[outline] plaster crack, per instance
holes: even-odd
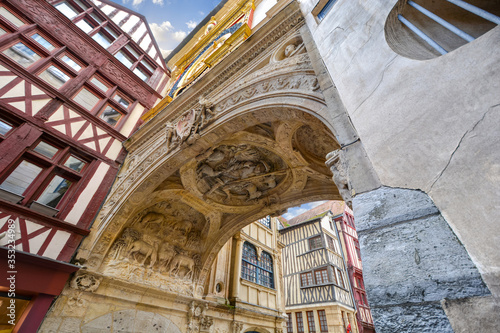
[[[387,64],[384,68],[382,72],[382,75],[377,85],[376,86],[370,93],[356,108],[351,114],[354,115],[359,109],[374,93],[378,88],[384,79],[385,73],[387,71],[388,67],[392,65],[394,61],[397,57],[397,55],[395,55]]]
[[[483,122],[486,116],[490,111],[496,107],[500,106],[500,104],[496,104],[496,105],[491,106],[483,115],[473,126],[473,127],[465,132],[459,141],[457,145],[451,155],[446,165],[436,178],[432,184],[429,189],[429,192],[432,191],[433,187],[436,183],[442,176],[451,163],[452,160],[456,152],[457,152],[466,136],[470,133],[474,131],[477,126],[482,122]]]

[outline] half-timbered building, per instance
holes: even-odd
[[[332,224],[334,213],[329,209],[311,217],[307,212],[289,221],[290,226],[280,230],[280,239],[285,245],[282,252],[284,285],[286,312],[288,317],[287,326],[287,333],[338,332],[345,332],[350,323],[352,332],[358,332],[355,317],[355,307],[352,296],[350,282],[347,274],[344,256],[335,223]]]
[[[14,326],[2,315],[0,329],[13,329],[17,332],[35,332],[55,296],[59,295],[70,273],[79,269],[69,263],[83,237],[87,235],[96,214],[113,182],[125,155],[122,143],[139,127],[144,111],[154,106],[169,78],[169,72],[144,17],[110,1],[64,0],[45,1],[39,0],[9,0],[0,2],[0,232],[3,236],[0,242],[2,259],[8,255],[12,261],[1,260],[2,275],[0,295],[3,314],[12,298],[16,304]],[[2,277],[6,274],[13,278],[9,281]]]
[[[360,247],[357,234],[352,210],[345,204],[343,213],[333,217],[333,220],[336,225],[340,238],[347,265],[347,270],[352,288],[352,292],[356,303],[356,318],[360,333],[371,333],[375,332],[373,321],[369,305],[363,277],[363,269],[361,257]]]

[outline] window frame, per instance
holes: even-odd
[[[317,310],[320,326],[320,332],[323,333],[327,333],[328,331],[328,325],[327,321],[326,312],[323,308],[323,310]]]
[[[302,312],[296,312],[296,316],[297,330],[298,333],[304,333],[304,329],[303,320]],[[300,316],[300,321],[299,319]]]
[[[288,317],[286,325],[287,327],[287,333],[293,333],[293,324],[292,313],[287,313],[287,317]]]
[[[265,251],[262,251],[261,258],[258,258],[257,253],[257,248],[251,243],[246,240],[243,244],[243,248],[241,262],[241,278],[264,287],[272,289],[275,289],[274,272],[274,260],[271,254]],[[269,270],[263,262],[262,257],[264,254],[269,255],[270,263],[272,270]],[[246,255],[255,253],[255,257]],[[263,281],[269,280],[268,284]],[[253,275],[254,280],[250,279]],[[251,249],[252,251],[247,250]]]
[[[309,251],[311,251],[323,248],[324,246],[324,245],[321,234],[316,236],[313,236],[309,238],[308,239]],[[319,239],[320,244],[318,245],[320,246],[314,247],[312,246],[313,242],[315,242]]]
[[[57,211],[56,218],[72,198],[76,192],[79,184],[87,175],[87,172],[93,160],[85,154],[78,152],[74,149],[49,137],[42,135],[29,147],[24,152],[21,156],[0,174],[0,186],[14,172],[23,161],[34,165],[42,169],[24,190],[22,194],[18,194],[22,199],[18,204],[30,207],[35,202],[40,205],[47,206],[38,201],[54,178],[58,176],[66,180],[71,182],[71,184],[61,197],[55,207],[50,207]],[[33,150],[41,143],[39,142],[44,142],[58,149],[57,153],[51,158]],[[68,167],[64,166],[64,164],[70,156],[77,158],[86,164],[79,173]]]
[[[308,329],[309,333],[316,333],[316,329],[314,319],[314,311],[306,311],[306,316],[308,325]],[[312,322],[312,327],[311,325]]]

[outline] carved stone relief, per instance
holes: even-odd
[[[348,206],[352,208],[352,188],[350,183],[348,171],[343,150],[339,149],[328,154],[326,164],[329,167],[333,174],[333,179],[343,199]]]
[[[129,281],[153,285],[162,289],[173,291],[188,295],[195,295],[195,286],[193,282],[199,276],[201,268],[201,257],[203,238],[201,232],[207,223],[203,215],[185,204],[178,202],[160,202],[144,210],[126,224],[120,236],[116,239],[107,255],[103,264],[103,273],[121,279]]]
[[[213,318],[212,318],[206,314],[208,308],[208,304],[198,303],[193,300],[190,305],[187,315],[187,333],[192,333],[211,332],[213,324]]]
[[[196,168],[196,172],[198,189],[205,197],[219,203],[234,205],[242,205],[251,204],[261,197],[265,196],[282,182],[286,174],[286,165],[281,158],[267,150],[259,147],[247,145],[222,145],[205,153],[205,158],[199,162]]]

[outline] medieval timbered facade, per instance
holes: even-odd
[[[287,331],[296,333],[309,332],[343,332],[350,324],[353,332],[357,332],[357,326],[355,322],[355,308],[343,253],[337,230],[332,218],[333,214],[328,210],[311,218],[300,220],[305,216],[299,216],[290,221],[292,225],[280,231],[280,239],[285,245],[283,252],[283,270],[286,311],[288,316]]]
[[[5,267],[6,261],[1,262],[2,274],[13,274],[16,278],[15,302],[19,303],[15,317],[16,326],[0,321],[0,330],[6,328],[21,332],[35,332],[52,301],[61,291],[70,273],[79,269],[69,263],[83,237],[88,234],[93,220],[112,184],[125,155],[122,144],[141,124],[140,118],[146,110],[154,106],[169,78],[167,67],[143,17],[109,1],[72,1],[10,0],[0,2],[0,233],[4,234],[0,242],[2,254],[16,257],[14,266]],[[3,277],[1,284],[2,313],[9,303],[7,296],[12,288]]]
[[[360,333],[371,333],[375,332],[373,321],[368,301],[363,275],[363,271],[360,248],[353,215],[351,209],[345,205],[343,213],[335,216],[332,219],[338,230],[347,266],[347,270],[357,308],[356,317]]]

